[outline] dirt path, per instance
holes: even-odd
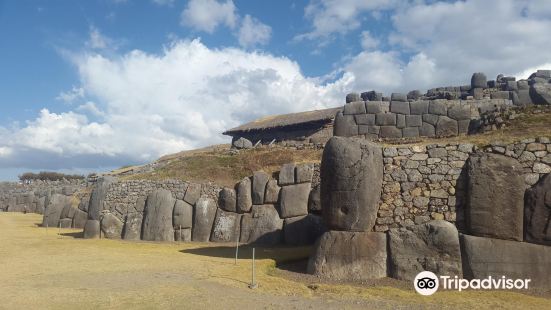
[[[284,260],[301,253],[298,249],[259,250],[258,273],[259,288],[253,291],[247,288],[250,278],[250,261],[246,259],[240,260],[236,266],[232,257],[234,249],[223,246],[208,244],[194,244],[130,242],[114,240],[85,240],[74,237],[80,234],[74,230],[63,230],[61,237],[56,229],[37,228],[41,216],[29,214],[0,213],[0,309],[128,309],[176,308],[195,309],[270,309],[274,308],[297,309],[356,309],[377,308],[390,309],[511,307],[538,308],[551,307],[551,300],[514,293],[490,292],[438,293],[430,298],[424,298],[407,289],[392,287],[362,287],[334,284],[317,284],[315,291],[309,288],[307,281],[279,276],[286,273],[274,270],[274,260]],[[243,248],[242,255],[248,256],[249,249]]]

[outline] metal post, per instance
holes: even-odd
[[[59,222],[59,223],[58,227],[59,225],[58,232],[58,238],[61,238],[61,222]]]
[[[254,289],[258,287],[257,282],[256,284],[255,273],[255,248],[253,248],[252,251],[252,282],[249,286],[249,288]]]
[[[236,245],[235,260],[235,265],[237,265],[238,256],[239,244],[239,235],[236,240]]]
[[[179,241],[182,242],[182,229],[181,231],[182,228],[180,224],[179,227]]]

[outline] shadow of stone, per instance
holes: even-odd
[[[255,248],[255,259],[271,259],[276,262],[276,266],[280,264],[285,264],[302,260],[307,260],[311,251],[311,247],[298,247],[280,246],[266,247],[255,245],[239,245],[238,258],[241,259],[248,259],[252,258],[252,249]],[[179,252],[183,253],[203,256],[223,258],[235,258],[235,246],[218,246],[195,248],[182,250]]]
[[[84,233],[82,230],[81,232],[77,232],[63,233],[60,234],[61,236],[65,236],[75,238],[83,238],[84,234]]]

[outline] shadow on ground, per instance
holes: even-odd
[[[62,236],[70,237],[75,238],[83,238],[84,234],[83,230],[78,232],[74,232],[64,233],[59,234]]]

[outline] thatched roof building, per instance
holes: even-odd
[[[333,121],[337,112],[342,110],[342,106],[338,108],[334,108],[296,113],[271,116],[264,117],[253,121],[228,130],[222,134],[233,136],[233,141],[242,137],[247,139],[254,143],[260,141],[263,143],[269,143],[274,140],[278,142],[287,141],[294,141],[316,143],[325,143],[332,135],[332,127]]]

